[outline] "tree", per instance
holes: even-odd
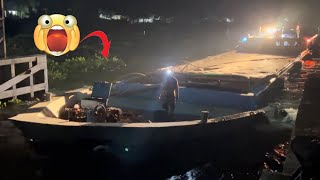
[[[20,17],[27,17],[33,14],[37,13],[38,8],[40,4],[40,1],[36,0],[4,0],[4,5],[6,10],[17,10],[19,14]]]

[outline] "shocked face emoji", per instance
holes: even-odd
[[[80,39],[80,33],[79,29],[77,25],[77,21],[75,17],[71,15],[66,16],[58,14],[51,15],[42,15],[38,20],[38,24],[34,31],[34,41],[36,46],[39,50],[44,51],[50,55],[59,56],[65,54],[70,51],[74,51],[78,47]]]

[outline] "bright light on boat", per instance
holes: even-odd
[[[273,27],[271,27],[267,29],[267,32],[272,35],[275,33],[276,33],[277,29]]]
[[[243,43],[247,42],[248,40],[248,38],[247,37],[243,37],[241,41]]]
[[[304,39],[308,42],[306,43],[309,43],[314,40],[314,39],[318,37],[318,35],[316,35],[310,38],[306,38]]]
[[[128,152],[130,150],[127,148],[125,148],[125,152]]]
[[[166,70],[165,74],[166,72],[166,75],[172,75],[174,73],[170,70]]]

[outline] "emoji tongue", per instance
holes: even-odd
[[[50,51],[64,51],[66,49],[68,41],[67,35],[65,30],[63,29],[50,29],[48,33],[47,40],[47,44]]]

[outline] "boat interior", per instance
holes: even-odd
[[[224,118],[230,115],[240,114],[243,112],[250,112],[262,108],[258,106],[259,94],[267,89],[269,85],[273,83],[277,77],[277,74],[267,74],[261,77],[248,77],[243,75],[231,74],[202,74],[184,73],[175,71],[175,76],[179,81],[180,97],[175,109],[174,116],[170,117],[162,108],[159,101],[160,87],[164,74],[168,69],[165,68],[150,74],[144,74],[136,73],[121,77],[115,83],[103,82],[95,82],[92,88],[83,89],[67,93],[59,97],[55,97],[55,100],[48,102],[41,111],[44,117],[59,119],[70,122],[93,123],[143,123],[166,122],[178,122],[199,120],[205,117],[205,119],[216,118]],[[293,63],[286,59],[285,63]]]
[[[151,84],[131,79],[130,82],[120,82],[116,83],[100,82],[95,82],[92,89],[85,89],[79,92],[67,94],[59,99],[47,105],[43,113],[47,116],[64,119],[70,121],[80,122],[113,123],[141,123],[164,122],[168,122],[191,121],[205,117],[206,119],[211,118],[224,117],[229,115],[236,114],[243,112],[256,110],[254,106],[249,107],[239,106],[240,103],[250,105],[251,101],[250,98],[255,97],[251,94],[243,94],[230,91],[217,90],[213,88],[186,86],[182,86],[180,91],[181,95],[180,102],[177,102],[177,107],[174,116],[170,117],[161,107],[158,97],[160,93],[160,85],[154,82]],[[216,101],[219,106],[210,101]],[[143,79],[147,79],[143,75]],[[226,103],[224,107],[222,103]],[[201,93],[205,95],[200,96]],[[218,97],[223,99],[216,99]]]

